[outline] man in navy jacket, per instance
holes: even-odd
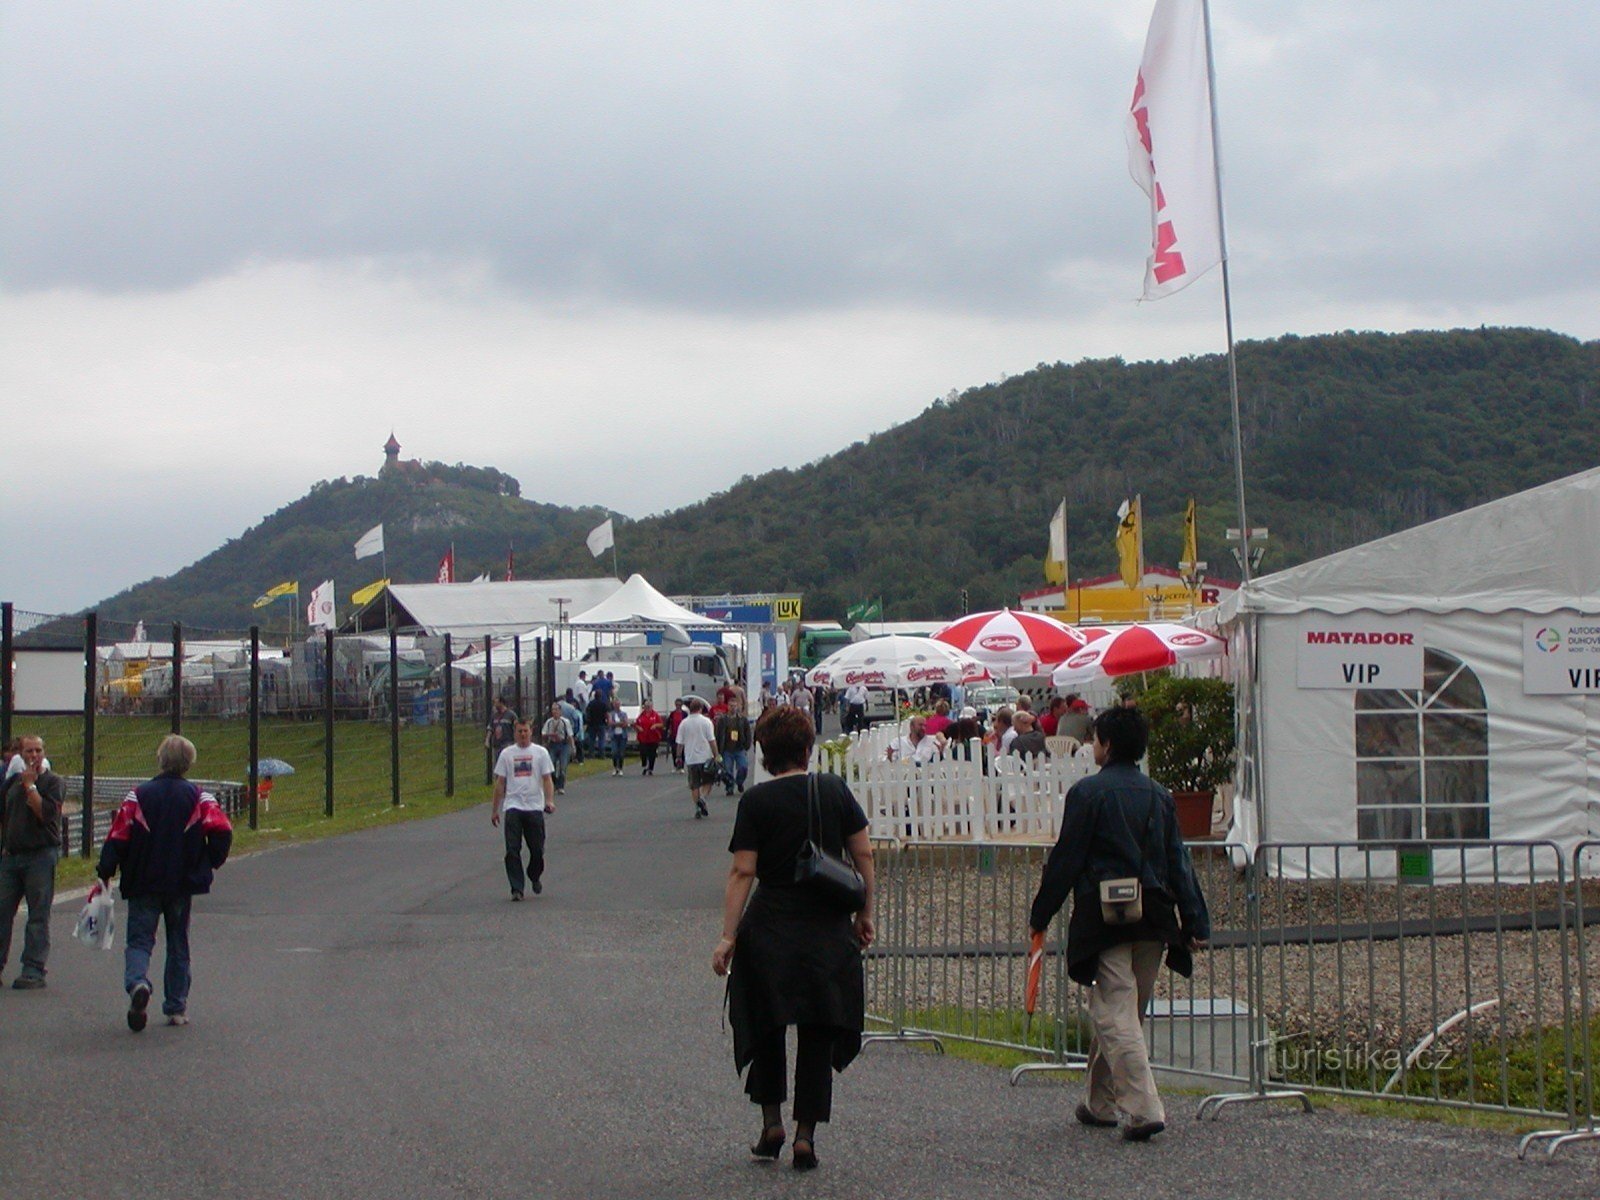
[[[147,976],[158,921],[165,922],[166,946],[163,1011],[170,1025],[187,1025],[187,1001],[191,980],[188,930],[193,895],[209,893],[214,871],[225,862],[231,845],[232,825],[215,798],[184,778],[197,757],[193,742],[175,734],[164,738],[157,751],[159,775],[130,792],[121,803],[101,851],[97,873],[106,888],[119,869],[128,910],[124,987],[129,996],[128,1025],[136,1033],[145,1027],[152,986]]]

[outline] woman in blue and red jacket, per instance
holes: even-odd
[[[120,869],[128,913],[124,984],[129,997],[128,1024],[136,1033],[145,1027],[152,986],[147,976],[158,921],[164,921],[166,941],[163,1011],[170,1025],[187,1025],[187,1001],[191,980],[188,929],[193,895],[209,893],[214,871],[225,862],[231,845],[232,825],[215,798],[184,778],[197,757],[193,742],[175,734],[164,738],[157,751],[159,775],[129,792],[116,814],[101,852],[97,872],[105,888]]]

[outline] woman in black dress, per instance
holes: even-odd
[[[748,1069],[745,1091],[762,1108],[763,1128],[752,1154],[775,1160],[787,1136],[780,1107],[786,1097],[785,1030],[796,1025],[793,1166],[801,1170],[816,1167],[815,1125],[831,1117],[832,1071],[842,1071],[859,1052],[865,1010],[861,952],[873,939],[872,899],[873,865],[866,816],[841,778],[827,774],[808,778],[807,765],[815,734],[810,718],[794,706],[771,707],[757,723],[753,736],[772,779],[751,788],[740,800],[730,847],[734,859],[725,895],[723,933],[711,960],[717,975],[729,973],[728,1002],[737,1071]],[[796,861],[809,836],[809,787],[814,783],[820,812],[820,842],[825,851],[847,852],[866,884],[866,903],[852,918],[820,904],[809,889],[795,884]]]

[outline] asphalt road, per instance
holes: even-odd
[[[733,803],[716,797],[710,821],[693,821],[682,776],[575,781],[550,824],[545,895],[511,904],[487,808],[250,857],[228,864],[194,916],[195,981],[189,1027],[126,1030],[119,952],[89,950],[69,938],[76,903],[58,906],[48,991],[0,993],[0,1196],[7,1197],[612,1197],[1176,1197],[1589,1197],[1600,1193],[1600,1155],[1584,1146],[1519,1164],[1511,1136],[1419,1123],[1262,1107],[1229,1111],[1219,1122],[1193,1122],[1194,1099],[1173,1099],[1170,1132],[1141,1147],[1071,1122],[1077,1087],[1043,1083],[1011,1088],[1000,1070],[904,1048],[872,1046],[837,1083],[835,1122],[818,1139],[822,1168],[809,1176],[747,1158],[758,1120],[739,1089],[720,1015],[720,982],[710,974]]]

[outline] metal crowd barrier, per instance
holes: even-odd
[[[1531,1132],[1519,1140],[1518,1158],[1522,1158],[1536,1145],[1543,1144],[1551,1157],[1563,1145],[1600,1139],[1596,1121],[1594,1075],[1598,1065],[1596,1007],[1600,1002],[1596,989],[1600,982],[1592,973],[1597,969],[1596,952],[1600,946],[1590,946],[1589,924],[1600,924],[1600,841],[1589,840],[1579,843],[1573,851],[1570,883],[1572,966],[1576,974],[1575,1017],[1569,1025],[1569,1052],[1576,1060],[1570,1063],[1571,1079],[1566,1127]]]
[[[1021,1051],[1041,1059],[1013,1071],[1013,1084],[1037,1069],[1083,1069],[1091,1039],[1084,990],[1071,983],[1066,971],[1067,907],[1052,921],[1034,1014],[1026,1014],[1029,909],[1050,847],[1041,844],[884,842],[876,843],[878,941],[867,962],[868,1013],[888,1030],[867,1040],[957,1040]],[[1239,847],[1206,842],[1189,846],[1196,873],[1213,914],[1213,947],[1197,956],[1191,979],[1164,968],[1145,1024],[1152,1064],[1164,1073],[1249,1084],[1262,1037],[1250,1003],[1247,874],[1234,866]]]
[[[1349,1095],[1560,1119],[1565,1125],[1526,1136],[1518,1150],[1600,1139],[1594,1097],[1600,943],[1588,945],[1589,924],[1600,924],[1599,839],[1581,844],[1569,859],[1551,842],[1321,843],[1263,845],[1249,856],[1241,846],[1193,842],[1189,851],[1212,914],[1213,938],[1188,980],[1164,970],[1145,1022],[1152,1065],[1160,1073],[1221,1082],[1233,1088],[1204,1098],[1198,1116],[1213,1116],[1234,1103],[1290,1100],[1309,1110],[1313,1094]],[[1014,1071],[1013,1084],[1034,1070],[1083,1069],[1090,1039],[1083,994],[1066,976],[1066,909],[1052,925],[1036,1011],[1025,1016],[1028,911],[1049,847],[1012,842],[944,843],[886,841],[877,844],[879,939],[868,960],[868,1010],[883,1029],[868,1040],[957,1040],[1012,1049],[1039,1059]]]

